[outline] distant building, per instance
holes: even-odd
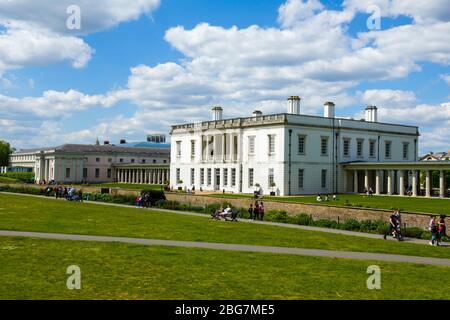
[[[431,152],[424,156],[420,158],[420,161],[450,161],[450,150],[447,152],[439,152],[435,153]]]
[[[102,145],[65,144],[57,147],[36,149],[20,150],[10,155],[10,168],[27,168],[35,173],[36,182],[47,181],[54,181],[58,183],[78,183],[124,182],[150,183],[150,173],[152,169],[164,170],[164,174],[168,176],[170,151],[168,148],[116,146],[106,143]],[[148,179],[144,180],[134,171],[144,174],[144,169],[140,167],[144,165]],[[163,180],[162,176],[159,181]]]

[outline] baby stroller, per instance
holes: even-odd
[[[393,233],[393,237],[397,239],[398,241],[402,241],[403,240],[401,230],[401,226],[399,223],[394,230]]]

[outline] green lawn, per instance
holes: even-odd
[[[291,202],[322,205],[334,206],[332,205],[341,206],[350,205],[354,207],[358,207],[378,209],[384,209],[391,210],[399,208],[403,211],[422,213],[426,213],[445,214],[450,216],[450,199],[439,199],[435,198],[429,199],[420,197],[416,198],[409,197],[389,196],[380,196],[366,197],[362,195],[339,195],[338,201],[333,201],[317,203],[316,196],[303,196],[281,197],[272,197],[266,196],[262,199],[268,201]],[[222,198],[253,198],[253,195],[243,194],[223,194],[219,193],[211,195],[212,196]]]
[[[107,206],[98,204],[76,203],[19,195],[12,195],[0,194],[0,229],[5,230],[31,231],[118,236],[124,236],[170,240],[180,240],[227,243],[312,248],[338,250],[375,252],[450,258],[450,249],[442,247],[438,248],[408,243],[402,243],[357,237],[309,231],[273,226],[244,223],[219,222],[203,217],[188,216],[172,213],[158,212],[141,209]]]
[[[0,238],[0,299],[369,299],[450,299],[450,291],[443,288],[450,288],[449,268],[419,265],[347,260],[258,253],[229,252],[199,249],[156,247],[122,244],[14,238]],[[81,290],[68,290],[66,286],[67,277],[66,270],[69,265],[78,265],[81,270]],[[381,267],[381,290],[368,290],[366,284],[368,276],[366,272],[368,266],[376,264]]]

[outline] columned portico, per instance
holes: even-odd
[[[143,164],[133,165],[129,164],[127,165],[116,165],[113,167],[116,172],[117,180],[119,183],[152,184],[164,184],[168,180],[170,167],[169,166],[155,165],[147,165]]]
[[[367,163],[359,162],[344,164],[343,168],[348,171],[350,178],[353,174],[353,186],[348,186],[351,192],[357,193],[359,186],[358,180],[359,172],[364,171],[364,186],[367,187],[370,183],[371,172],[375,172],[375,195],[385,194],[389,195],[410,196],[416,197],[420,195],[427,197],[439,196],[441,198],[445,198],[450,192],[450,187],[447,183],[448,172],[450,171],[450,161],[435,161],[431,162],[427,162]],[[437,175],[433,184],[433,173],[439,172],[439,184],[437,184]],[[420,185],[420,173],[422,173],[423,185]]]

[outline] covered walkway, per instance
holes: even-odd
[[[450,179],[450,161],[439,161],[427,162],[403,162],[399,163],[395,162],[377,163],[358,162],[343,164],[345,171],[344,178],[345,192],[361,193],[371,188],[377,196],[381,194],[407,196],[408,195],[415,197],[421,196],[428,197],[436,196],[441,198],[450,197],[450,185],[448,182]],[[433,180],[433,173],[439,177]],[[433,188],[433,181],[438,186]],[[421,175],[423,182],[421,185]]]
[[[146,184],[165,184],[169,181],[170,177],[169,171],[170,169],[169,165],[163,166],[164,165],[126,164],[124,165],[114,165],[115,175],[116,173],[116,179],[118,183]]]

